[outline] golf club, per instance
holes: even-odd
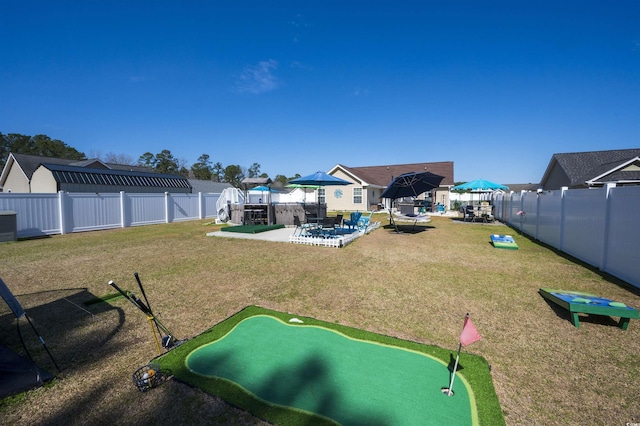
[[[171,348],[176,343],[174,337],[169,331],[152,312],[149,306],[131,292],[126,292],[119,287],[112,279],[108,284],[110,285],[146,315],[149,321],[154,323],[161,337],[164,333],[164,335],[161,339],[163,348]],[[157,345],[160,346],[157,340],[156,332],[152,324],[152,328]],[[143,296],[146,300],[146,296],[143,291]]]

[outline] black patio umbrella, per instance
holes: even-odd
[[[444,177],[430,172],[413,172],[403,174],[393,179],[381,195],[381,198],[386,198],[394,200],[399,198],[408,197],[416,197],[425,192],[438,187]]]
[[[343,179],[330,175],[323,171],[319,171],[315,173],[307,176],[294,179],[289,182],[289,184],[308,185],[312,185],[320,187],[328,186],[341,185],[348,185],[352,183]],[[319,205],[320,205],[318,196],[318,215],[320,215]]]
[[[405,197],[416,197],[421,194],[430,190],[438,187],[444,177],[430,172],[413,172],[403,174],[393,179],[381,195],[381,198],[387,198],[393,200]],[[396,232],[399,232],[398,227],[393,219],[393,215],[390,207],[390,222],[396,228]]]

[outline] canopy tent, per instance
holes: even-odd
[[[381,195],[381,198],[387,198],[393,200],[406,197],[416,197],[439,186],[444,177],[430,172],[413,172],[403,174],[393,179]],[[400,232],[394,219],[391,206],[389,210],[390,216],[390,223],[395,227],[396,232]]]

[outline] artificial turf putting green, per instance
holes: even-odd
[[[455,395],[450,397],[443,394],[440,389],[448,386],[451,377],[448,364],[452,351],[399,340],[342,326],[255,307],[249,307],[205,333],[157,358],[163,370],[170,370],[175,378],[201,388],[276,424],[297,424],[310,421],[314,424],[375,424],[382,425],[441,424],[456,425],[485,424],[505,424],[484,359],[463,354],[461,361],[465,371],[477,368],[483,370],[462,376],[459,371],[454,384]],[[472,383],[478,382],[479,399]],[[288,321],[293,318],[301,319],[302,323]],[[487,398],[487,379],[491,391]]]
[[[283,224],[275,224],[273,225],[244,225],[224,227],[220,230],[226,232],[251,233],[258,233],[276,229],[284,228],[286,226]]]

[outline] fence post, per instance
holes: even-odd
[[[541,196],[542,192],[537,191],[536,194],[536,213],[535,234],[535,239],[539,241],[540,214],[540,210],[541,210],[540,204]]]
[[[58,199],[59,221],[60,231],[61,235],[67,234],[66,217],[66,209],[65,196],[64,191],[58,191]]]
[[[125,193],[124,191],[120,191],[120,205],[121,223],[121,227],[124,228],[128,226],[128,221],[126,209],[125,204]]]
[[[203,193],[202,192],[198,192],[198,203],[199,215],[199,219],[203,219],[205,218]]]
[[[563,251],[564,240],[565,218],[566,213],[565,212],[565,208],[566,198],[565,196],[568,190],[568,187],[561,187],[560,215],[559,230],[559,238],[558,249]]]
[[[607,183],[604,188],[605,192],[604,196],[605,198],[605,210],[603,226],[603,233],[602,237],[603,245],[602,250],[603,250],[601,263],[600,270],[605,271],[606,269],[608,257],[609,238],[611,203],[611,201],[609,196],[611,188],[617,187],[615,183]]]
[[[171,222],[170,211],[170,194],[169,192],[165,192],[165,223],[169,223]]]

